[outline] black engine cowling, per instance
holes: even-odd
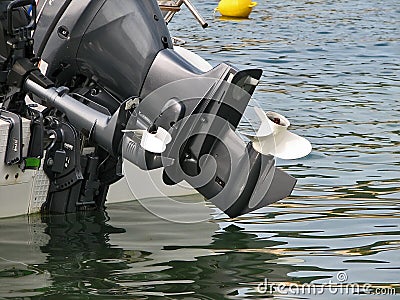
[[[100,0],[96,1],[84,0],[78,1],[60,0],[53,1],[51,6],[48,2],[39,3],[38,11],[41,11],[37,28],[34,35],[35,43],[35,52],[48,65],[46,75],[59,84],[70,86],[75,76],[83,76],[94,81],[120,99],[125,99],[133,95],[138,96],[140,92],[147,74],[158,52],[166,48],[173,48],[170,35],[156,1],[130,0]]]

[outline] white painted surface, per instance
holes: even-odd
[[[110,187],[109,193],[107,199],[107,203],[112,203],[128,201],[141,199],[163,197],[171,197],[189,195],[197,193],[188,183],[182,182],[177,185],[171,186],[165,185],[162,180],[162,175],[163,169],[159,169],[148,171],[142,170],[130,162],[125,160],[124,163],[124,171],[125,177]]]
[[[22,172],[18,165],[6,166],[4,162],[7,147],[8,137],[9,123],[2,120],[0,120],[0,207],[1,205],[0,214],[0,218],[24,214],[28,213],[29,202],[32,189],[33,177],[35,175],[35,171],[29,170]],[[23,155],[26,155],[30,137],[30,120],[22,119],[23,135],[22,144],[23,142]]]

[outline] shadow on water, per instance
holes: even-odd
[[[42,297],[58,299],[75,299],[80,297],[123,298],[129,295],[139,296],[147,293],[146,289],[152,289],[151,285],[174,283],[189,283],[185,280],[169,281],[167,276],[162,277],[163,271],[172,268],[168,263],[175,260],[194,261],[200,256],[214,254],[204,247],[212,242],[212,236],[218,226],[208,221],[194,224],[179,224],[163,220],[145,210],[137,201],[126,206],[115,205],[111,210],[114,223],[123,222],[124,226],[111,225],[109,215],[104,212],[97,212],[39,217],[23,217],[0,220],[0,297]],[[155,278],[153,284],[148,281],[150,276]],[[175,248],[168,250],[168,245]],[[210,214],[202,217],[210,218]],[[129,218],[125,218],[128,211]]]
[[[216,217],[214,208],[199,212],[206,221],[190,224],[180,224],[164,220],[150,213],[137,202],[116,204],[109,207],[108,214],[103,212],[27,218],[21,217],[0,221],[0,297],[19,299],[26,297],[33,299],[146,299],[159,297],[187,299],[258,298],[256,287],[266,279],[270,282],[302,283],[323,282],[334,277],[338,271],[347,270],[346,266],[354,265],[368,270],[368,266],[374,266],[378,278],[385,278],[379,273],[396,275],[398,270],[387,265],[386,261],[393,260],[389,254],[396,250],[395,236],[399,234],[396,218],[385,217],[385,222],[371,222],[368,218],[379,218],[379,212],[368,212],[356,211],[353,204],[347,207],[343,203],[327,209],[329,205],[316,202],[308,206],[301,205],[302,198],[294,198],[285,203],[233,220]],[[155,199],[156,205],[162,205],[163,199]],[[378,224],[374,229],[368,228],[368,224]],[[384,282],[395,283],[395,277]],[[349,219],[351,213],[358,214]],[[373,241],[379,236],[379,242]],[[330,229],[334,223],[339,224]]]
[[[261,282],[267,277],[272,280],[287,281],[293,279],[287,275],[297,269],[289,264],[276,264],[279,254],[267,250],[285,243],[267,239],[260,239],[256,234],[248,233],[241,227],[231,224],[221,229],[216,222],[206,221],[194,224],[179,224],[163,220],[144,210],[138,202],[114,205],[110,210],[113,220],[104,212],[38,217],[22,217],[0,221],[1,230],[0,267],[0,297],[15,298],[28,297],[34,299],[69,299],[92,298],[101,299],[134,297],[136,299],[158,296],[162,297],[195,296],[199,299],[217,299],[223,295],[227,297],[238,294],[238,286],[250,290],[254,290],[254,283]],[[124,226],[110,225],[125,222]],[[132,218],[127,222],[126,213]]]

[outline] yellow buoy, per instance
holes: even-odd
[[[218,5],[216,9],[216,11],[220,12],[222,16],[235,17],[243,18],[247,18],[251,12],[253,7],[257,5],[257,2],[253,2],[250,0],[221,0]]]

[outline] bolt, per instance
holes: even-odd
[[[99,94],[100,91],[98,90],[100,89],[94,88],[90,90],[92,91],[90,92],[91,96],[95,96]]]
[[[50,157],[47,161],[47,165],[49,166],[53,166],[54,164],[54,160],[51,158]]]
[[[168,38],[166,36],[162,36],[161,40],[164,45],[168,45]]]

